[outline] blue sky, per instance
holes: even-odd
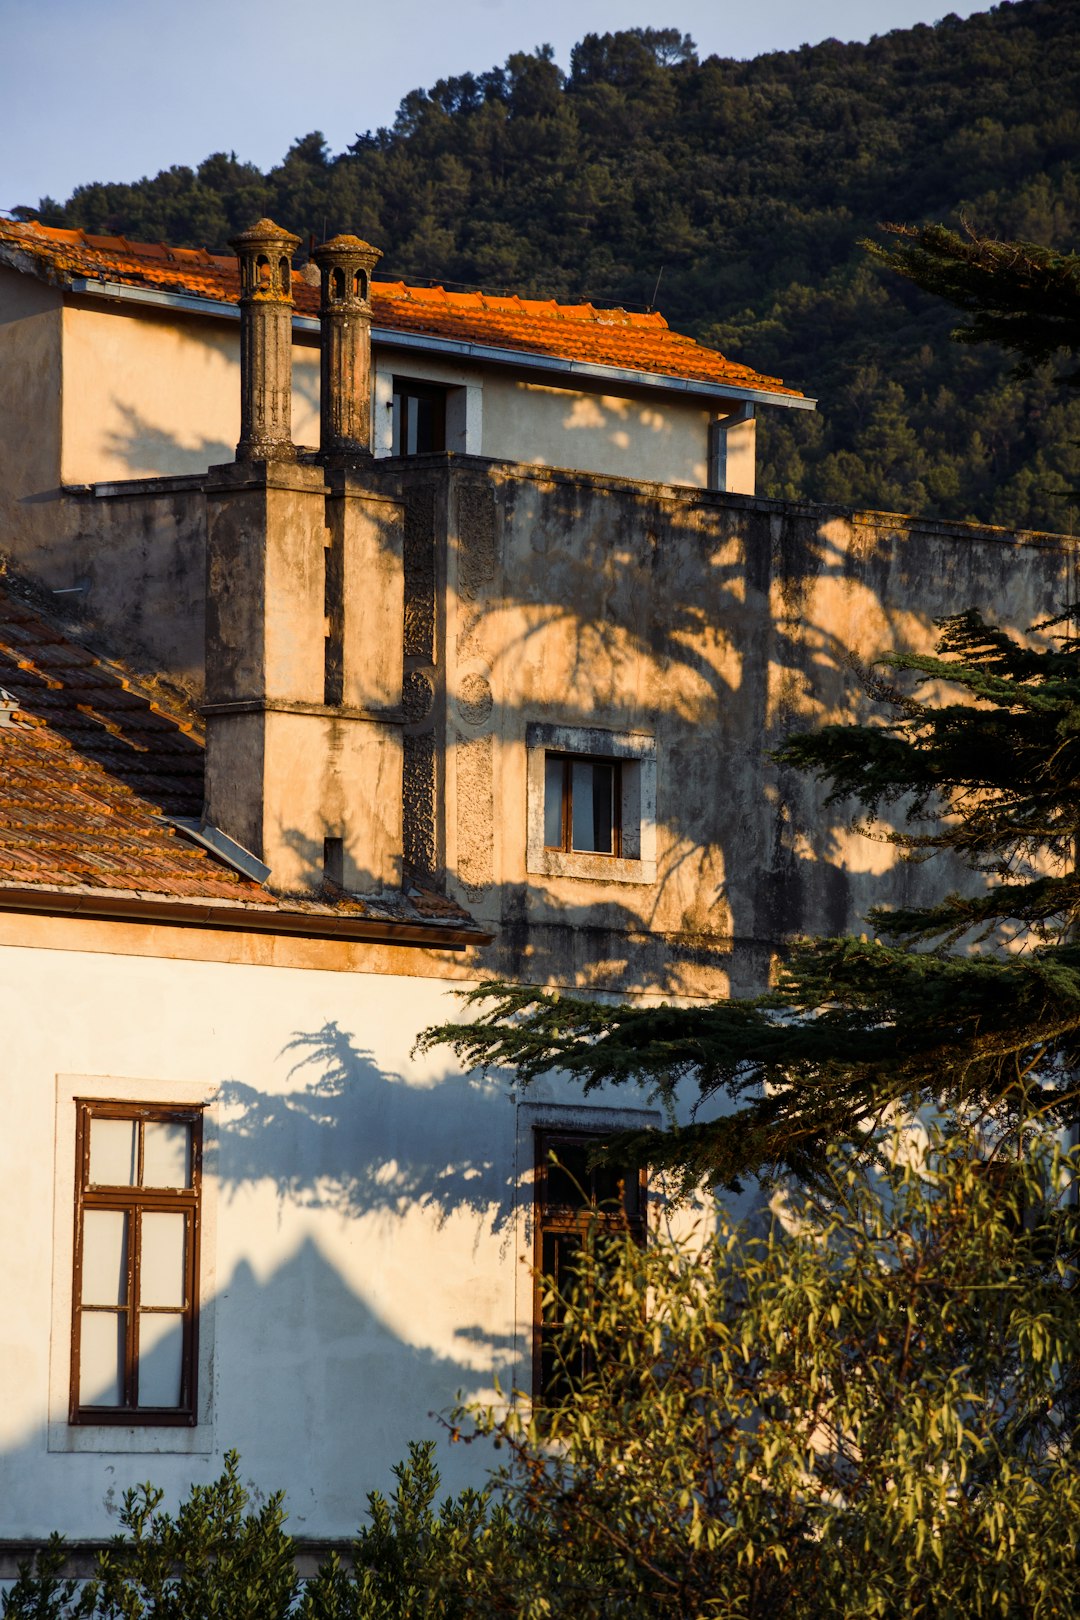
[[[936,19],[947,10],[938,0],[757,0],[665,0],[549,0],[534,9],[506,0],[460,0],[442,7],[425,0],[308,0],[182,0],[0,0],[5,85],[0,100],[0,208],[36,203],[45,193],[64,200],[76,185],[93,180],[127,181],[175,164],[194,164],[215,150],[232,151],[266,169],[279,160],[295,137],[320,128],[336,153],[361,130],[389,123],[403,94],[443,77],[502,63],[510,52],[549,42],[565,68],[572,45],[586,33],[636,26],[677,26],[694,37],[701,53],[744,58],[827,39],[857,40]],[[951,8],[962,17],[991,7],[960,2]]]

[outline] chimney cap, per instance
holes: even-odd
[[[382,251],[357,236],[345,233],[337,235],[314,249],[312,256],[317,263],[340,261],[347,259],[354,259],[363,263],[370,269],[382,256]]]
[[[246,230],[229,240],[229,246],[237,252],[254,250],[262,246],[271,244],[281,247],[291,254],[299,247],[301,239],[276,224],[268,218],[264,217]]]

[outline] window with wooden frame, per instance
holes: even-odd
[[[657,744],[650,733],[530,721],[526,727],[526,871],[550,879],[571,878],[606,883],[653,884],[656,880],[656,840]]]
[[[564,851],[611,855],[616,858],[622,856],[622,768],[620,760],[549,752],[545,755],[544,838],[546,848]]]
[[[571,1354],[562,1338],[563,1320],[558,1304],[543,1300],[548,1283],[561,1295],[571,1285],[578,1255],[589,1236],[627,1234],[640,1244],[646,1237],[646,1171],[608,1163],[590,1164],[590,1156],[602,1139],[598,1134],[536,1130],[533,1355],[533,1395],[540,1404],[557,1398],[574,1378],[587,1375],[592,1364],[588,1346],[582,1345]]]
[[[197,1292],[202,1143],[201,1109],[99,1101],[77,1102],[73,1308],[69,1421],[74,1424],[195,1425],[197,1421]]]

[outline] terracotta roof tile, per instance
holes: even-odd
[[[796,397],[800,392],[671,330],[662,315],[532,299],[374,281],[371,291],[375,322],[384,328],[617,368]],[[173,248],[164,243],[148,244],[28,223],[0,220],[0,257],[62,286],[80,277],[182,292],[219,301],[238,301],[239,277],[235,258],[198,249]],[[318,313],[318,289],[294,270],[294,295],[297,309],[308,316]]]
[[[0,686],[17,701],[10,723],[0,724],[0,887],[230,903],[268,913],[385,921],[460,931],[472,928],[471,919],[453,902],[412,885],[401,900],[279,896],[238,873],[183,837],[164,817],[198,817],[203,803],[203,749],[196,715],[156,693],[144,692],[126,670],[73,641],[17,593],[0,584]]]

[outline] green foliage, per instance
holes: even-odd
[[[368,1494],[368,1524],[361,1529],[353,1550],[353,1570],[347,1571],[333,1557],[306,1586],[299,1620],[452,1620],[478,1613],[470,1597],[478,1573],[497,1568],[515,1536],[506,1510],[490,1506],[490,1492],[467,1489],[436,1507],[440,1484],[432,1442],[410,1444],[409,1459],[394,1470],[399,1485],[388,1501],[379,1491]]]
[[[949,346],[949,315],[909,282],[876,274],[857,245],[885,218],[971,223],[980,236],[1039,242],[1051,257],[1076,243],[1080,214],[1080,10],[1072,0],[1021,0],[967,17],[890,33],[863,44],[825,43],[746,61],[697,57],[692,41],[674,29],[633,29],[582,38],[564,75],[547,48],[408,93],[392,127],[367,132],[336,156],[318,132],[301,137],[267,176],[225,153],[133,183],[82,185],[63,206],[45,198],[37,211],[49,223],[223,249],[229,235],[265,212],[303,237],[348,228],[383,247],[385,273],[557,297],[648,304],[655,291],[671,324],[821,398],[821,414],[763,412],[761,493],[1036,528],[1071,529],[1079,518],[1060,493],[1077,482],[1076,422],[1048,409],[1049,369],[1017,382],[1001,356]]]
[[[57,1537],[2,1602],[5,1620],[111,1620],[174,1616],[190,1620],[487,1620],[500,1614],[522,1620],[764,1620],[842,1615],[881,1619],[1065,1616],[1080,1604],[1078,1420],[1080,1212],[1074,1198],[1077,1158],[1063,1155],[1044,1123],[1028,1120],[1012,1145],[985,1122],[926,1132],[914,1122],[890,1137],[882,1174],[866,1178],[838,1156],[829,1161],[821,1197],[802,1190],[774,1203],[774,1216],[760,1236],[717,1207],[699,1231],[679,1239],[659,1234],[645,1249],[596,1231],[581,1245],[576,1274],[560,1294],[548,1280],[545,1301],[562,1321],[566,1366],[589,1362],[542,1411],[518,1401],[457,1413],[465,1439],[502,1448],[488,1488],[436,1505],[439,1487],[431,1443],[412,1446],[390,1499],[372,1492],[350,1569],[333,1557],[301,1588],[278,1495],[251,1513],[232,1453],[215,1485],[194,1488],[173,1519],[160,1511],[160,1493],[147,1485],[125,1498],[122,1536],[102,1554],[98,1579],[83,1586],[60,1578],[64,1547]]]
[[[228,1451],[222,1476],[210,1485],[193,1487],[174,1518],[159,1510],[163,1492],[147,1484],[125,1494],[121,1523],[128,1534],[115,1539],[101,1562],[99,1613],[111,1620],[241,1620],[286,1620],[297,1593],[292,1540],[283,1530],[283,1492],[276,1493],[255,1511],[247,1512],[249,1497],[238,1476],[239,1457]]]
[[[148,1483],[125,1493],[120,1519],[123,1530],[100,1556],[95,1579],[84,1583],[58,1579],[65,1558],[62,1539],[55,1535],[33,1565],[20,1569],[20,1580],[3,1599],[3,1620],[191,1620],[285,1620],[293,1611],[298,1592],[292,1539],[284,1532],[283,1492],[270,1497],[258,1510],[248,1512],[249,1496],[239,1480],[237,1453],[227,1452],[222,1477],[207,1486],[194,1485],[174,1517],[159,1510],[164,1493]]]
[[[1080,1506],[1076,1441],[1080,1318],[1075,1304],[1080,1219],[1069,1189],[1073,1173],[1044,1132],[1035,1132],[1020,1160],[1003,1158],[968,1130],[928,1143],[912,1130],[893,1140],[901,1155],[875,1184],[833,1161],[825,1201],[800,1194],[760,1238],[719,1212],[707,1240],[587,1245],[574,1287],[560,1300],[570,1358],[582,1339],[593,1346],[595,1370],[556,1406],[531,1415],[518,1406],[471,1412],[477,1431],[499,1439],[509,1457],[496,1479],[520,1537],[486,1581],[487,1613],[603,1620],[609,1617],[889,1617],[1048,1616],[1074,1613],[1080,1597],[1076,1528]]]
[[[0,1599],[0,1612],[5,1620],[91,1620],[96,1608],[99,1589],[95,1581],[82,1581],[61,1575],[68,1557],[63,1536],[54,1531],[46,1545],[31,1558],[18,1563],[16,1580]]]
[[[757,999],[674,1008],[606,1005],[523,986],[484,983],[466,994],[478,1018],[423,1032],[422,1048],[448,1041],[468,1065],[508,1065],[523,1084],[556,1067],[586,1088],[643,1080],[673,1110],[680,1084],[696,1088],[698,1102],[735,1104],[723,1117],[615,1140],[610,1150],[674,1170],[688,1192],[702,1179],[736,1186],[742,1176],[782,1169],[808,1180],[820,1176],[834,1144],[846,1142],[855,1156],[874,1156],[878,1129],[898,1105],[945,1102],[1022,1116],[1035,1105],[1063,1126],[1080,1116],[1080,946],[1076,938],[1080,891],[1074,856],[1080,840],[1080,643],[1067,636],[1040,650],[1023,644],[971,612],[943,621],[937,657],[893,653],[880,662],[895,678],[870,673],[867,686],[888,715],[879,724],[835,726],[792,738],[776,754],[780,765],[814,773],[832,785],[829,800],[855,801],[865,830],[891,841],[908,860],[953,855],[979,880],[927,907],[870,912],[876,938],[818,938],[796,944],[773,992]]]
[[[898,240],[890,251],[873,243],[864,244],[874,258],[931,294],[945,299],[971,318],[950,335],[965,344],[992,342],[1019,355],[1018,375],[1030,376],[1041,363],[1057,358],[1061,350],[1072,356],[1080,351],[1080,253],[1067,253],[1024,242],[999,242],[980,235],[969,228],[961,234],[936,224],[920,228],[892,225],[885,228]],[[1080,386],[1080,371],[1061,380]]]
[[[399,1485],[389,1500],[376,1491],[368,1496],[369,1523],[360,1529],[348,1568],[334,1554],[303,1584],[295,1571],[296,1546],[284,1530],[284,1494],[278,1491],[254,1511],[239,1478],[238,1454],[228,1451],[222,1476],[209,1486],[193,1486],[174,1517],[159,1510],[164,1494],[149,1483],[126,1493],[120,1519],[124,1530],[99,1557],[96,1578],[85,1581],[62,1577],[66,1554],[63,1538],[55,1534],[35,1558],[19,1566],[19,1578],[2,1600],[2,1620],[435,1620],[453,1620],[476,1613],[469,1596],[477,1573],[495,1568],[516,1534],[505,1509],[491,1506],[490,1493],[468,1489],[436,1506],[440,1485],[432,1441],[411,1445],[408,1459],[394,1470]]]

